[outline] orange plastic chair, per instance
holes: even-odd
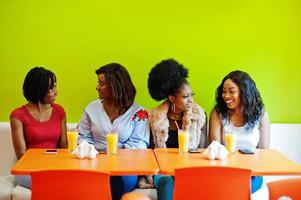
[[[251,170],[237,168],[225,167],[193,167],[191,168],[187,168],[175,169],[175,182],[173,196],[173,200],[199,199],[214,200],[220,199],[225,200],[250,200],[250,182]]]
[[[92,200],[111,200],[110,179],[110,174],[108,173],[97,172],[81,170],[48,170],[46,171],[39,171],[31,173],[32,183],[32,200],[53,200],[57,199],[68,200],[83,200],[87,199]]]
[[[294,179],[287,179],[283,180],[275,181],[268,183],[269,193],[270,200],[278,200],[280,197],[285,196],[289,197],[294,200],[301,199],[301,178],[298,178]]]

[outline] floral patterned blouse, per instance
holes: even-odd
[[[135,103],[122,115],[117,118],[111,123],[110,119],[105,111],[101,100],[95,100],[88,105],[85,109],[81,119],[78,127],[79,131],[79,138],[78,143],[81,143],[81,141],[85,140],[89,143],[94,145],[97,150],[103,150],[107,148],[106,139],[106,134],[113,132],[118,132],[118,148],[147,148],[149,144],[149,140],[150,132],[147,111],[144,110],[144,108]]]

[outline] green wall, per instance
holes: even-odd
[[[0,83],[1,87],[0,98],[0,121],[8,121],[9,114],[12,109],[25,103],[22,93],[22,86],[23,80],[28,70],[34,66],[43,66],[54,71],[58,78],[59,95],[56,103],[63,105],[67,113],[68,122],[77,122],[87,104],[98,96],[95,90],[97,78],[94,72],[99,66],[112,62],[119,62],[128,68],[138,92],[135,100],[147,108],[151,108],[158,104],[150,98],[147,89],[147,76],[152,66],[161,60],[167,58],[174,58],[189,68],[190,74],[189,80],[196,94],[195,100],[209,113],[214,104],[214,96],[215,90],[224,76],[232,70],[239,69],[247,71],[256,82],[262,96],[272,123],[301,123],[301,92],[300,88],[301,62],[301,0],[295,0],[194,0],[177,1],[173,0],[158,0],[148,1],[130,0],[126,1],[122,0],[103,1],[99,0],[25,0],[0,0]]]

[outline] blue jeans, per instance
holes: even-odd
[[[154,176],[154,184],[157,189],[157,199],[160,200],[172,200],[173,189],[174,185],[174,180],[172,176],[168,176],[159,174]]]
[[[16,182],[20,185],[25,187],[31,189],[31,176],[29,175],[16,175],[15,178],[16,178]]]
[[[252,176],[251,179],[251,193],[254,193],[262,187],[263,179],[263,177],[261,176]]]
[[[111,176],[110,179],[111,189],[112,199],[115,200],[120,200],[123,194],[130,192],[136,188],[138,180],[138,176]]]

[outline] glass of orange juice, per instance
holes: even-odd
[[[108,133],[106,136],[107,146],[107,154],[117,154],[118,137],[118,134],[115,132],[110,132],[112,133]]]
[[[236,148],[236,137],[235,135],[231,133],[228,133],[226,134],[225,135],[226,149],[231,153],[235,152]]]
[[[178,130],[178,140],[179,150],[179,154],[183,154],[188,152],[189,136],[187,132],[186,131]]]
[[[78,135],[78,131],[75,129],[71,129],[67,131],[67,136],[68,148],[71,152],[72,151],[77,147]]]

